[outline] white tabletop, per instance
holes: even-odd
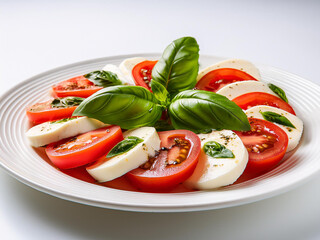
[[[207,1],[102,1],[95,0],[87,1],[0,1],[0,68],[1,94],[23,80],[52,68],[86,59],[130,53],[160,52],[173,40],[182,36],[190,35],[196,38],[200,46],[202,54],[241,58],[278,67],[306,78],[320,85],[319,70],[320,46],[320,1],[251,1],[247,0]],[[7,239],[158,239],[320,239],[320,173],[305,184],[291,191],[269,199],[241,206],[209,211],[184,213],[137,213],[104,209],[83,205],[60,199],[35,190],[19,182],[1,169],[0,174],[0,232]]]

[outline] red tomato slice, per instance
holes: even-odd
[[[197,164],[201,148],[201,143],[199,137],[193,132],[186,130],[174,130],[170,131],[158,132],[161,142],[161,149],[156,157],[149,159],[148,162],[126,174],[127,178],[136,186],[143,191],[154,192],[158,192],[167,191],[171,189],[187,179],[193,172]]]
[[[132,71],[132,76],[133,74],[134,81],[137,86],[141,86],[151,91],[150,83],[151,81],[152,75],[151,77],[153,66],[158,62],[156,61],[143,61],[136,65],[135,66]]]
[[[248,151],[249,155],[249,160],[245,172],[251,175],[256,175],[264,173],[270,170],[276,166],[282,159],[285,154],[288,144],[288,136],[281,128],[274,124],[270,122],[261,119],[249,118],[249,121],[251,126],[251,130],[246,132],[239,132],[235,131],[238,136],[240,137]]]
[[[55,166],[62,169],[66,169],[78,167],[92,162],[98,158],[105,154],[109,151],[119,142],[123,140],[122,132],[120,126],[109,126],[82,134],[70,139],[65,139],[58,142],[49,144],[46,148],[46,152],[49,158]]]
[[[30,121],[36,124],[39,124],[44,122],[57,120],[65,118],[68,118],[72,116],[72,114],[77,107],[77,106],[68,107],[64,108],[62,107],[60,108],[52,107],[51,104],[53,100],[50,100],[45,102],[39,103],[37,103],[27,108],[26,112],[28,117]]]
[[[102,89],[102,87],[94,85],[94,83],[93,83],[83,76],[79,76],[61,82],[57,84],[52,86],[52,88],[53,96],[58,97],[63,97],[72,96],[81,97],[85,98],[90,96],[96,92]]]
[[[199,80],[196,85],[195,88],[201,90],[205,90],[209,91],[216,92],[220,89],[228,84],[239,81],[252,80],[254,80],[259,81],[250,75],[240,70],[229,68],[220,68],[222,69],[217,69],[212,71],[208,73]]]
[[[266,105],[282,109],[286,111],[295,115],[295,113],[293,109],[289,104],[278,97],[275,96],[267,93],[259,92],[254,92],[245,94],[239,96],[232,100],[234,102],[241,108],[244,110],[246,110],[249,108],[259,105]]]

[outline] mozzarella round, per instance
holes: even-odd
[[[106,64],[108,65],[104,66],[102,70],[107,71],[113,72],[113,73],[117,74],[117,75],[119,79],[123,84],[130,85],[135,85],[135,84],[131,78],[126,77],[120,69],[116,65],[110,64]]]
[[[277,96],[268,86],[267,83],[262,82],[258,81],[250,80],[248,81],[241,81],[232,83],[227,85],[223,87],[219,90],[216,92],[219,94],[225,96],[229,99],[232,100],[237,97],[241,95],[246,94],[252,92],[263,92]]]
[[[140,63],[147,60],[148,59],[146,59],[142,57],[133,57],[135,58],[130,58],[126,59],[120,63],[119,68],[126,78],[131,80],[130,81],[134,84],[132,85],[135,85],[134,79],[132,73],[133,67]]]
[[[199,161],[191,177],[186,180],[184,184],[188,187],[195,189],[212,189],[224,186],[229,185],[235,182],[243,172],[245,168],[248,161],[248,154],[247,150],[238,136],[233,132],[229,130],[224,130],[220,131],[214,131],[208,134],[200,134],[198,135],[201,141],[201,147],[203,147],[207,142],[211,141],[215,141],[223,145],[234,153],[235,158],[215,158],[207,155],[202,149],[200,154]]]
[[[295,127],[295,128],[290,127],[275,123],[273,124],[275,124],[284,130],[288,136],[288,143],[287,152],[288,152],[294,149],[298,144],[301,138],[303,130],[303,123],[301,119],[300,119],[296,116],[288,112],[281,109],[269,106],[259,105],[261,106],[256,106],[248,109],[245,111],[246,115],[250,118],[253,118],[264,119],[261,113],[262,112],[271,111],[269,112],[274,112],[281,115],[286,117]]]
[[[149,157],[154,157],[157,150],[158,151],[160,148],[160,140],[155,128],[151,127],[142,127],[140,128],[129,130],[123,133],[124,138],[126,138],[129,136],[136,136],[140,138],[144,139],[144,148],[146,152],[147,152]]]
[[[84,117],[80,117],[78,118],[66,119],[50,122],[46,122],[35,126],[29,129],[26,133],[27,138],[32,146],[37,147],[43,146],[53,142],[56,142],[62,139],[78,135],[79,134],[94,130],[103,127],[107,125],[95,119]]]
[[[143,142],[139,143],[132,149],[125,153],[113,157],[108,159],[102,164],[93,165],[87,168],[88,173],[99,182],[103,182],[110,181],[121,176],[134,169],[138,167],[142,164],[148,161],[149,157],[155,157],[156,151],[160,151],[160,140],[155,128],[151,127],[142,127],[124,133],[124,137],[126,138],[129,136],[135,136],[143,139]]]
[[[259,70],[250,62],[245,60],[237,59],[231,59],[223,61],[210,66],[200,71],[198,75],[197,80],[198,81],[204,76],[208,73],[214,70],[224,68],[231,68],[243,71],[250,75],[257,80],[261,81],[261,78]]]

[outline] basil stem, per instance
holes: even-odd
[[[285,116],[278,114],[274,112],[268,111],[264,112],[260,111],[260,112],[265,120],[272,122],[273,122],[286,126],[294,128],[296,128]]]
[[[203,147],[203,151],[209,156],[213,157],[214,158],[235,158],[235,157],[232,151],[228,149],[223,145],[215,141],[208,141],[210,142],[206,142]]]

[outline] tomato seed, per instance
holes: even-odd
[[[179,151],[183,154],[187,154],[188,150],[185,148],[184,148]]]
[[[257,152],[255,153],[259,152],[259,149],[258,148],[254,146],[253,148],[252,148],[254,152]]]

